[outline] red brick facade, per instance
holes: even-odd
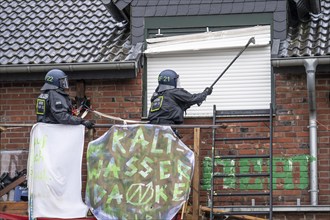
[[[142,78],[141,71],[135,79],[124,80],[93,80],[85,82],[86,95],[90,100],[92,108],[100,112],[116,117],[124,119],[141,120],[142,112]],[[43,82],[22,82],[16,83],[0,83],[0,124],[32,124],[36,123],[35,106],[35,102],[40,92]],[[7,130],[1,132],[0,148],[1,152],[1,166],[0,172],[10,172],[12,177],[17,169],[19,171],[26,168],[29,145],[29,141],[31,126],[20,126],[16,127],[8,127]],[[122,122],[104,118],[90,112],[85,118],[93,120],[98,124],[107,124],[122,123]],[[70,87],[69,93],[71,98],[76,97],[76,82],[69,79]],[[85,185],[86,177],[86,162],[84,154],[83,161],[83,186]],[[103,134],[108,128],[97,128],[95,134],[95,138]],[[86,142],[85,147],[87,147],[89,135],[86,132]]]
[[[301,159],[291,160],[297,156],[308,157],[309,153],[309,118],[307,84],[306,74],[275,74],[275,93],[276,115],[274,119],[274,138],[273,143],[275,163],[274,168],[276,175],[274,181],[274,205],[296,205],[298,198],[302,205],[310,205],[309,178],[309,162]],[[141,120],[142,114],[142,73],[139,73],[136,79],[124,80],[96,80],[86,81],[86,95],[91,101],[92,108],[100,112],[125,119]],[[316,74],[316,83],[317,113],[318,127],[317,138],[318,156],[318,171],[319,205],[330,205],[330,125],[330,76],[325,74]],[[35,124],[35,100],[38,95],[43,82],[1,83],[0,92],[0,124]],[[30,127],[23,127],[19,126],[15,128],[10,127],[1,132],[1,172],[8,171],[12,172],[25,168],[28,152]],[[211,156],[210,152],[212,143],[212,129],[201,129],[201,148],[199,160],[202,168],[205,158]],[[193,129],[179,129],[184,141],[188,146],[193,144]],[[234,150],[242,154],[253,154],[260,150],[252,147],[253,143],[244,147],[240,146]],[[99,124],[105,123],[109,124],[118,123],[89,113],[87,118],[95,120]],[[212,124],[212,119],[186,119],[185,124]],[[75,82],[70,80],[70,96],[75,97]],[[97,128],[94,139],[103,134],[108,129],[104,128]],[[202,190],[201,201],[203,205],[207,204],[206,190]],[[86,159],[83,159],[83,179],[84,185],[86,180]],[[227,135],[238,134],[239,130],[233,128],[223,133]],[[253,132],[264,132],[251,125],[248,129]],[[201,169],[201,188],[203,185],[203,169]],[[86,148],[89,138],[86,134]]]

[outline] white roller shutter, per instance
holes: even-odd
[[[213,112],[213,104],[217,105],[217,109],[222,110],[238,110],[267,109],[271,100],[271,82],[270,43],[270,26],[258,26],[251,28],[238,29],[219,32],[198,34],[147,40],[148,45],[145,53],[147,57],[147,88],[148,110],[150,106],[150,98],[158,84],[157,79],[160,72],[165,69],[172,69],[180,75],[181,86],[191,93],[199,93],[212,84],[246,44],[251,37],[255,37],[256,45],[250,45],[232,65],[214,87],[213,92],[201,106],[192,106],[187,112],[187,116],[201,117],[204,116],[212,116]]]

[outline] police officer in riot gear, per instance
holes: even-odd
[[[46,74],[45,79],[45,83],[41,89],[41,93],[37,99],[36,107],[37,121],[38,122],[50,123],[55,124],[64,124],[77,125],[82,124],[90,130],[94,125],[91,121],[85,120],[79,117],[72,115],[72,104],[68,94],[63,90],[69,88],[67,76],[62,70],[58,69],[52,69]]]
[[[182,124],[184,117],[184,112],[193,105],[196,104],[200,105],[206,98],[206,97],[212,93],[212,89],[207,87],[202,93],[192,94],[182,88],[179,88],[179,76],[174,70],[166,69],[159,74],[158,81],[159,84],[151,98],[151,106],[149,112],[148,119],[150,122],[150,124]]]

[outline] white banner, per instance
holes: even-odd
[[[85,217],[89,208],[83,203],[81,195],[81,170],[84,141],[84,126],[80,125],[66,125],[38,123],[33,126],[30,135],[30,146],[28,162],[28,178],[29,200],[29,218],[43,217],[60,218],[76,218]]]

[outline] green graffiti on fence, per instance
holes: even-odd
[[[236,189],[238,188],[242,190],[255,189],[263,189],[268,186],[268,178],[262,177],[246,177],[236,178],[235,175],[239,174],[260,173],[264,173],[268,172],[269,166],[269,160],[258,158],[243,158],[238,160],[228,159],[215,159],[215,166],[220,167],[222,175],[223,173],[229,176],[223,178],[223,189]],[[296,189],[307,189],[309,182],[308,167],[310,162],[316,160],[308,155],[297,155],[292,157],[273,157],[273,189],[283,189],[287,190]],[[211,181],[212,163],[211,158],[205,157],[203,161],[203,175],[201,189],[208,190],[211,186]]]

